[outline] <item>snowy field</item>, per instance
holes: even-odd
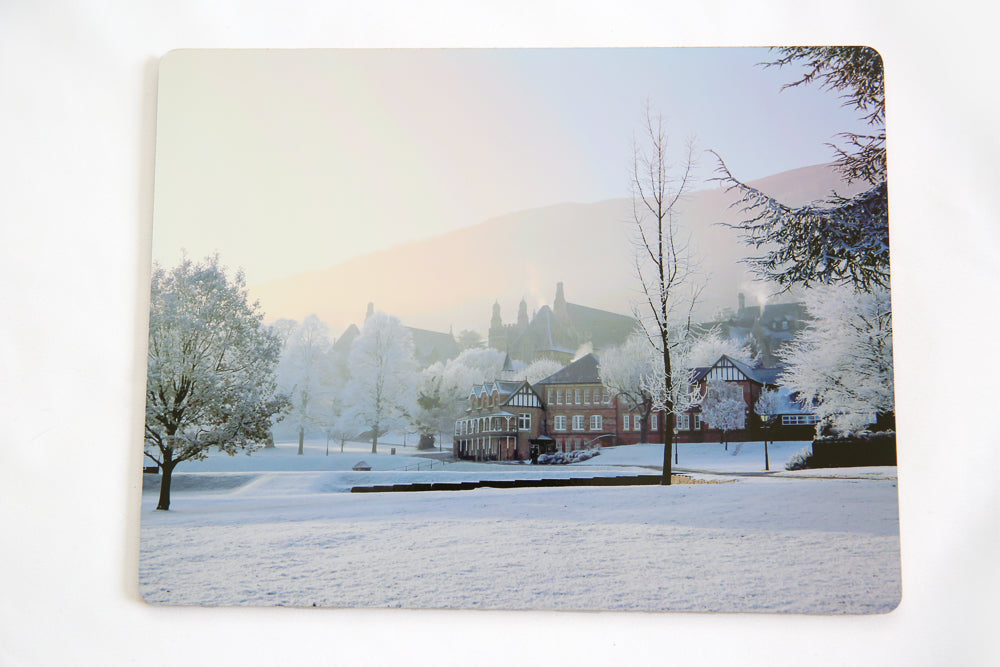
[[[670,486],[541,488],[370,494],[346,493],[354,485],[436,481],[650,473],[662,460],[662,445],[642,445],[604,449],[601,456],[570,466],[450,463],[418,456],[414,448],[390,444],[372,456],[369,445],[349,443],[343,455],[333,443],[328,457],[323,442],[308,442],[303,457],[292,443],[234,458],[222,455],[177,467],[170,512],[156,512],[155,480],[143,493],[140,568],[140,590],[148,602],[168,604],[595,610],[654,610],[876,613],[891,611],[900,599],[898,516],[894,468],[783,472],[783,465],[806,443],[779,443],[769,447],[772,474],[763,475],[762,443],[731,444],[728,453],[717,443],[680,445],[678,469],[697,470],[692,477],[726,483]],[[362,459],[373,467],[370,473],[349,470]]]

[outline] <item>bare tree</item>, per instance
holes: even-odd
[[[682,343],[690,331],[690,315],[700,289],[694,285],[695,268],[687,239],[683,234],[677,220],[680,200],[691,186],[695,161],[693,142],[687,142],[678,165],[671,165],[668,159],[668,141],[664,131],[662,117],[654,114],[646,107],[643,141],[635,144],[632,170],[633,216],[636,232],[636,251],[635,266],[643,295],[635,310],[635,314],[647,339],[662,359],[662,392],[665,417],[659,423],[661,440],[665,444],[661,484],[671,484],[671,455],[675,422],[675,383],[688,381],[675,376],[671,362],[672,350]]]

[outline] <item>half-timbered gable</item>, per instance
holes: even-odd
[[[469,395],[470,404],[465,416],[456,422],[453,452],[457,458],[481,460],[524,460],[530,455],[530,441],[538,436],[543,420],[544,407],[540,398],[528,382],[498,380],[474,386]]]
[[[746,428],[739,432],[729,434],[729,440],[759,439],[765,435],[760,432],[762,424],[754,409],[761,394],[765,389],[772,390],[779,389],[780,376],[783,371],[782,367],[756,368],[723,354],[713,365],[696,369],[693,381],[704,395],[708,382],[716,380],[737,385],[741,388],[747,412]],[[809,430],[816,422],[808,407],[788,400],[787,414],[776,415],[777,428],[768,434],[769,439],[807,438],[811,436]],[[684,414],[677,416],[676,425],[678,440],[692,442],[711,441],[722,436],[720,431],[702,418],[700,407],[696,406]],[[792,391],[786,388],[783,395],[788,396]]]

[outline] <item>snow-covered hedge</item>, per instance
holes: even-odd
[[[582,450],[577,450],[569,452],[557,452],[550,454],[544,454],[538,457],[538,463],[546,465],[560,465],[574,463],[587,460],[600,454],[600,449],[586,449]]]
[[[812,454],[812,448],[811,445],[804,448],[795,454],[786,462],[785,467],[786,470],[801,470],[809,468],[808,461]]]
[[[875,432],[867,432],[846,436],[825,436],[816,438],[811,445],[794,455],[786,464],[786,470],[798,470],[810,468],[848,467],[861,466],[896,466],[896,436],[894,431]]]

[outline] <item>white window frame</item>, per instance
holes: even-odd
[[[556,395],[556,404],[559,405],[563,405],[564,393],[564,391],[560,389],[561,390],[557,390]]]
[[[531,430],[531,413],[519,413],[518,418],[518,430]]]
[[[622,421],[622,430],[626,432],[630,430],[630,415],[627,413],[623,414]]]
[[[573,415],[572,425],[573,427],[572,431],[583,431],[585,428],[585,420],[584,415]]]
[[[782,415],[782,425],[788,426],[795,425],[815,425],[820,421],[816,415],[808,414],[798,414],[796,415]]]
[[[685,431],[690,430],[690,415],[686,413],[675,415],[675,426],[676,430],[683,430]]]
[[[701,413],[695,413],[692,416],[693,425],[692,423],[692,430],[701,430],[702,424]]]
[[[556,415],[554,418],[554,430],[559,431],[566,431],[566,415]]]
[[[590,431],[599,431],[603,429],[603,419],[602,415],[590,415]]]
[[[658,415],[653,412],[650,416],[650,430],[654,432],[658,430]]]

